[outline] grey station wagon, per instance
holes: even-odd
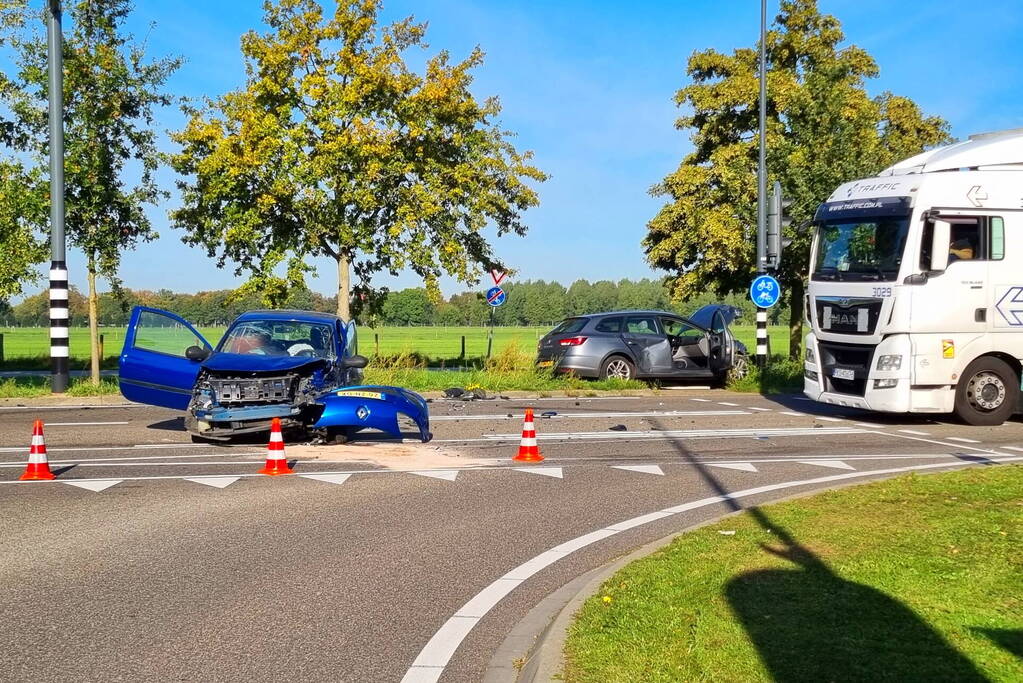
[[[579,316],[566,319],[541,339],[538,345],[537,366],[589,378],[607,378],[710,379],[721,383],[730,371],[744,373],[748,365],[746,347],[734,338],[729,326],[741,312],[738,308],[726,305],[707,305],[688,317],[661,311],[623,311]]]

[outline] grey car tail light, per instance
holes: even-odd
[[[587,340],[587,336],[575,336],[573,337],[563,338],[558,341],[560,346],[578,346],[583,344]]]

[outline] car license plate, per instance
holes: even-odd
[[[337,396],[352,397],[368,399],[383,400],[384,398],[383,394],[379,392],[375,392],[355,390],[343,390],[335,392]]]
[[[835,378],[845,380],[855,380],[855,373],[852,369],[836,368],[831,375]]]
[[[543,368],[552,367],[554,363],[554,362],[549,360],[547,361],[541,361],[537,363],[537,366]]]

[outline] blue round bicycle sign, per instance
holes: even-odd
[[[486,299],[489,306],[496,307],[501,305],[506,302],[507,294],[500,286],[496,286],[489,289],[486,293]]]
[[[779,283],[774,277],[764,274],[755,278],[751,285],[749,290],[751,299],[758,307],[765,308],[769,308],[777,304],[781,297],[781,288]]]

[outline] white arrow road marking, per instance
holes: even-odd
[[[550,477],[562,479],[563,477],[563,472],[561,467],[523,467],[521,468],[512,468],[518,471],[542,475]]]
[[[402,683],[437,682],[454,653],[479,621],[483,618],[507,595],[525,580],[571,553],[628,529],[678,514],[723,502],[794,487],[842,481],[860,477],[899,473],[937,468],[953,468],[981,464],[966,462],[921,465],[838,474],[821,477],[770,484],[693,501],[623,521],[567,541],[528,560],[494,581],[471,599],[457,612],[446,621],[422,649],[403,678]],[[1000,462],[1023,462],[1023,457],[1016,456],[1000,460]]]
[[[664,473],[658,465],[620,465],[618,466],[612,466],[613,468],[623,470],[655,475],[664,475]]]
[[[758,472],[757,468],[750,463],[707,463],[711,466],[742,471],[753,472]]]
[[[70,480],[62,481],[62,483],[89,490],[99,492],[123,481],[119,479],[94,479],[90,480]]]
[[[410,474],[414,474],[422,476],[446,480],[449,481],[455,481],[458,472],[455,470],[426,470],[422,471],[409,471]]]
[[[184,480],[221,489],[225,488],[234,482],[238,481],[239,477],[191,477]]]
[[[352,475],[348,474],[301,474],[300,477],[334,484],[342,484]]]
[[[819,460],[802,460],[798,462],[801,464],[805,464],[847,470],[855,470],[854,467],[840,460],[821,459]]]

